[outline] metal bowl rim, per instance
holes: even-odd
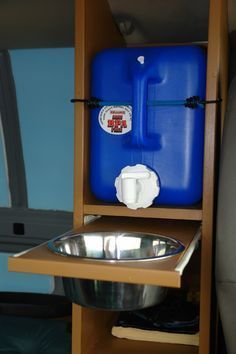
[[[67,254],[58,250],[54,245],[54,242],[64,238],[71,238],[75,236],[102,233],[124,233],[141,234],[141,232],[125,231],[97,231],[93,232],[86,232],[66,234],[58,236],[47,242],[47,246],[49,250],[59,255],[66,257],[73,257],[79,259],[79,260],[92,261],[108,263],[127,263],[127,262],[131,263],[139,261],[145,262],[161,260],[172,257],[184,251],[186,247],[183,244],[183,243],[173,237],[162,235],[150,233],[142,233],[145,235],[155,237],[159,237],[163,239],[168,239],[178,244],[179,247],[171,254],[161,256],[145,258],[136,258],[132,259],[128,258],[116,259],[104,259],[93,257],[86,257],[74,255]]]

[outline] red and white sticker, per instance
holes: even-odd
[[[130,106],[104,106],[100,111],[98,119],[99,119],[99,123],[102,129],[107,132],[107,133],[116,135],[120,135],[128,133],[131,129],[132,113],[132,107]]]

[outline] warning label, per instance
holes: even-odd
[[[101,110],[99,114],[99,123],[102,129],[108,133],[110,134],[119,135],[128,133],[131,129],[132,111],[132,107],[130,106],[104,106]]]

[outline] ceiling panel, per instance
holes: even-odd
[[[208,18],[209,0],[203,0],[193,1],[187,0],[109,0],[110,7],[114,15],[118,22],[126,20],[131,20],[134,25],[134,30],[132,34],[125,36],[126,41],[130,44],[152,42],[178,42],[201,41],[207,40]]]
[[[128,44],[160,42],[178,42],[201,41],[207,40],[209,0],[108,0],[110,7],[117,22],[129,29],[131,23],[133,28],[132,33],[125,35],[125,39]],[[74,0],[0,0],[0,49],[7,48],[53,47],[68,46],[72,46],[74,42]],[[229,0],[229,31],[236,30],[236,0]]]

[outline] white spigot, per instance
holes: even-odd
[[[122,195],[123,203],[128,204],[137,203],[138,195],[140,191],[140,185],[139,180],[142,179],[147,179],[151,176],[149,172],[140,172],[136,171],[138,172],[127,172],[121,173],[121,183]]]
[[[134,166],[127,166],[121,170],[120,174],[115,181],[115,185],[117,193],[116,195],[119,201],[127,205],[128,208],[134,209],[141,208],[145,208],[151,205],[154,199],[154,198],[158,196],[160,190],[159,181],[158,177],[156,173],[145,166],[145,165],[138,164]]]

